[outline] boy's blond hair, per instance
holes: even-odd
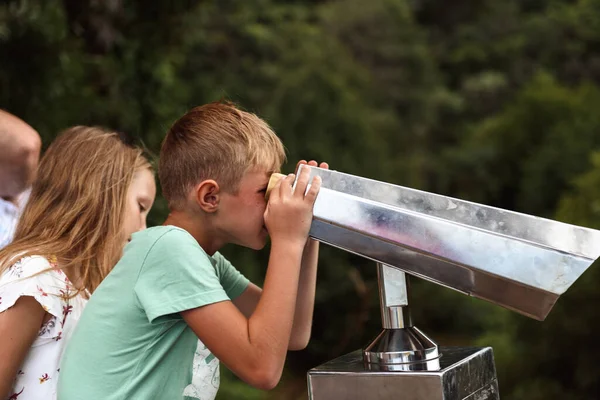
[[[255,168],[263,168],[268,172],[278,172],[285,159],[285,150],[281,141],[265,121],[251,113],[240,110],[228,102],[213,102],[190,110],[172,125],[163,142],[159,162],[159,178],[161,183],[163,196],[167,199],[170,209],[184,209],[189,191],[198,183],[207,179],[214,179],[225,192],[237,193],[241,179],[246,172]]]
[[[114,266],[120,257],[126,239],[123,232],[123,226],[128,188],[136,171],[146,169],[153,170],[139,148],[126,145],[117,134],[97,127],[78,126],[66,130],[50,145],[40,162],[37,177],[33,184],[29,200],[18,223],[13,242],[0,251],[0,274],[24,256],[39,255],[50,259],[57,258],[59,268],[75,268],[83,287],[92,293]]]

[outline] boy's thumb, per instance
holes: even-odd
[[[286,175],[278,173],[273,173],[270,178],[266,191],[265,196],[266,200],[268,201],[270,193],[272,190],[280,180],[286,177]]]

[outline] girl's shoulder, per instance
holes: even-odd
[[[49,276],[55,277],[55,275],[64,275],[64,272],[58,268],[56,257],[46,257],[37,255],[21,257],[5,271],[0,278],[0,285],[16,280],[27,278],[31,278],[39,275],[48,273]]]
[[[73,294],[73,290],[68,279],[62,270],[58,269],[55,257],[48,258],[41,256],[28,256],[20,259],[8,268],[0,277],[0,312],[5,310],[15,304],[20,296],[30,296],[36,299],[44,308],[48,312],[56,316],[61,315],[63,307]]]

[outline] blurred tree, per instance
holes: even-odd
[[[554,211],[561,193],[568,188],[570,179],[589,168],[588,152],[600,145],[600,137],[597,133],[600,126],[600,120],[595,106],[600,100],[600,92],[596,86],[587,83],[572,89],[561,85],[548,74],[540,73],[520,91],[503,112],[472,126],[463,142],[454,149],[447,152],[456,181],[458,196],[536,215],[551,217]]]
[[[348,50],[353,60],[366,69],[375,103],[380,110],[391,110],[398,120],[395,129],[384,138],[390,153],[388,157],[393,163],[386,167],[393,181],[419,188],[429,187],[429,181],[437,166],[435,153],[444,140],[441,136],[433,140],[431,133],[437,122],[438,109],[446,105],[445,89],[441,84],[425,31],[414,20],[409,1],[377,0],[366,3],[355,0],[345,0],[328,3],[323,9],[323,25],[326,32],[337,38]]]
[[[597,362],[600,347],[596,339],[595,323],[600,317],[600,311],[597,306],[600,296],[597,287],[600,280],[600,270],[596,261],[589,269],[559,300],[548,318],[542,323],[506,312],[493,319],[489,319],[489,331],[479,342],[494,346],[503,398],[518,400],[544,400],[548,399],[587,400],[597,399],[597,395],[600,391],[600,369]],[[566,222],[600,229],[600,151],[592,153],[590,169],[572,180],[573,186],[561,198],[555,218]]]

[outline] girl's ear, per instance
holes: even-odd
[[[212,213],[217,211],[219,205],[220,197],[220,188],[217,182],[213,180],[205,180],[196,186],[196,202],[200,207],[204,211],[208,213]]]

